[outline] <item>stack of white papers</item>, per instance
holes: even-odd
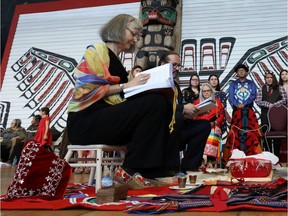
[[[127,98],[140,93],[153,90],[155,92],[159,91],[160,92],[165,94],[166,89],[168,94],[171,90],[174,91],[174,86],[173,73],[172,75],[173,69],[172,64],[164,64],[166,65],[159,66],[142,72],[137,74],[136,76],[142,74],[150,74],[150,78],[148,80],[145,84],[131,87],[127,88],[124,89],[124,97]]]

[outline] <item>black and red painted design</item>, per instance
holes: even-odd
[[[197,73],[202,81],[202,82],[206,82],[209,75],[213,74],[217,74],[220,78],[222,89],[228,97],[228,89],[231,82],[236,79],[236,75],[233,69],[239,64],[246,64],[250,69],[248,76],[248,78],[254,81],[259,89],[264,85],[264,76],[266,71],[273,71],[278,78],[281,70],[288,67],[288,57],[287,36],[285,36],[266,43],[248,50],[246,52],[234,66],[230,71],[226,71],[234,46],[236,42],[236,38],[232,37],[226,37],[220,38],[218,44],[216,39],[212,38],[204,38],[199,41],[195,39],[186,39],[182,41],[181,50],[181,61],[183,68],[180,74],[180,85],[184,87],[188,86],[189,78],[193,73]],[[231,121],[231,116],[229,111],[233,110],[232,109],[228,102],[227,105],[226,118],[229,125]],[[255,111],[258,117],[261,112],[255,106]],[[197,53],[199,53],[198,57],[197,59]],[[226,137],[227,133],[223,136]]]
[[[182,41],[181,50],[181,58],[182,70],[180,74],[183,77],[187,76],[191,77],[191,74],[196,73],[200,76],[208,76],[213,73],[216,74],[220,77],[226,68],[232,52],[236,39],[237,38],[231,37],[223,37],[219,39],[219,43],[218,46],[215,38],[205,38],[201,39],[199,43],[196,39],[186,39]],[[182,85],[188,85],[188,80],[183,80],[179,83]],[[199,52],[199,59],[198,61],[197,54]],[[217,49],[219,49],[219,53],[216,52]]]
[[[49,107],[51,111],[50,115],[51,119],[51,127],[61,132],[66,127],[66,119],[62,117],[67,111],[67,103],[71,96],[75,84],[75,80],[73,76],[73,69],[76,67],[77,63],[74,59],[54,53],[32,47],[10,67],[15,72],[14,79],[18,82],[17,89],[22,93],[20,97],[25,97],[27,103],[23,106],[31,110],[30,117],[38,113],[38,111],[41,107],[45,106]]]
[[[28,101],[23,106],[32,110],[29,117],[37,113],[40,107],[48,105],[51,109],[51,126],[61,132],[66,124],[66,120],[65,115],[67,111],[67,103],[72,93],[75,82],[73,75],[73,70],[77,63],[74,59],[69,57],[32,47],[10,67],[15,73],[14,77],[17,82],[17,89],[22,92],[21,97],[23,97]],[[193,73],[199,73],[200,76],[207,76],[213,73],[217,73],[222,79],[221,84],[224,92],[228,93],[228,88],[231,81],[235,80],[236,76],[234,72],[234,68],[223,77],[223,73],[227,66],[236,39],[231,37],[224,37],[219,39],[219,53],[216,52],[216,41],[211,39],[202,39],[199,44],[200,54],[199,62],[196,54],[198,46],[197,40],[193,39],[182,40],[181,61],[183,66],[183,70],[180,74],[181,85],[187,85],[182,77],[189,76]],[[238,62],[237,64],[246,64],[250,69],[249,78],[255,81],[256,85],[260,88],[263,84],[265,71],[272,70],[278,75],[282,69],[287,67],[288,61],[287,37],[286,36],[250,49],[249,49]],[[1,126],[6,127],[9,114],[10,102],[1,101]],[[124,53],[121,58],[123,63],[127,60]],[[227,112],[227,119],[229,124],[231,117]],[[256,114],[260,112],[256,108]],[[130,56],[130,61],[132,60],[132,56]]]

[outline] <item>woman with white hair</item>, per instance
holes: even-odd
[[[204,119],[209,121],[211,125],[211,132],[207,140],[207,142],[204,151],[204,164],[208,168],[217,167],[216,160],[217,159],[219,159],[220,155],[220,138],[222,133],[221,128],[224,118],[223,105],[221,101],[217,98],[215,96],[215,92],[213,88],[210,84],[206,83],[203,83],[200,91],[199,98],[194,102],[195,106],[204,100],[210,98],[216,102],[217,106],[215,107],[211,110],[196,117],[195,116],[195,120],[202,120]]]

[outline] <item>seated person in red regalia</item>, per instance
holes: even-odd
[[[207,120],[210,122],[211,126],[211,132],[207,140],[203,155],[204,159],[204,165],[207,165],[207,168],[211,168],[216,165],[216,161],[220,156],[220,138],[222,133],[221,128],[224,118],[223,104],[222,103],[219,99],[215,97],[215,92],[211,85],[207,83],[204,83],[201,88],[200,93],[199,99],[198,99],[193,103],[196,105],[200,103],[202,101],[206,99],[210,98],[215,101],[217,105],[213,109],[206,113],[200,115],[194,118],[196,120]],[[208,158],[208,162],[207,164],[207,160]]]

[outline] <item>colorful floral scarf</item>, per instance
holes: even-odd
[[[100,44],[90,45],[85,52],[83,57],[78,65],[74,70],[74,74],[76,81],[75,86],[72,97],[69,102],[68,108],[68,112],[77,112],[86,108],[103,98],[108,104],[113,105],[120,103],[124,101],[119,94],[109,95],[111,96],[105,96],[108,91],[111,84],[119,83],[120,78],[116,76],[111,76],[108,69],[110,64],[109,51],[107,46],[103,43]]]

